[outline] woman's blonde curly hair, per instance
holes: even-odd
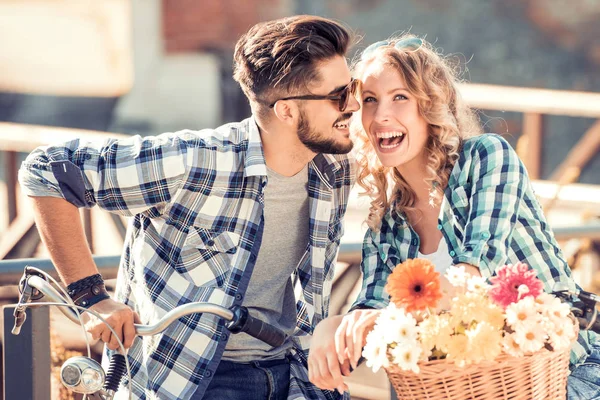
[[[422,45],[417,48],[395,49],[394,44],[417,36],[407,34],[388,40],[389,45],[382,46],[365,55],[355,63],[353,68],[355,77],[361,79],[367,66],[376,60],[396,69],[406,84],[409,92],[417,99],[419,111],[429,126],[429,139],[426,146],[429,155],[426,169],[428,173],[426,181],[431,188],[430,201],[439,204],[443,196],[444,189],[447,185],[452,168],[459,157],[458,153],[463,140],[481,133],[479,120],[475,112],[466,105],[459,95],[457,87],[457,74],[448,61],[437,53],[429,43],[422,39]],[[359,164],[358,183],[372,199],[367,224],[373,230],[377,231],[385,214],[394,203],[397,212],[401,214],[414,209],[416,194],[396,169],[382,166],[362,125],[359,118],[352,123],[352,133],[354,137],[356,158]],[[392,188],[388,199],[388,189],[391,185]],[[360,111],[354,115],[360,117]]]

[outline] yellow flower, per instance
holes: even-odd
[[[504,324],[504,317],[503,310],[492,302],[485,296],[479,293],[467,292],[457,296],[452,303],[450,312],[451,316],[450,325],[455,327],[463,323],[469,326],[475,322],[480,322],[485,321],[489,323],[494,327],[498,329],[503,328]]]
[[[486,360],[492,361],[502,352],[502,331],[498,328],[487,322],[484,321],[479,323],[474,327],[466,331],[466,334],[469,340],[468,364],[472,362],[477,363]]]
[[[450,337],[447,346],[448,350],[447,355],[447,360],[454,361],[457,365],[461,367],[467,364],[468,359],[469,345],[469,341],[467,336],[462,334],[458,334]]]
[[[452,300],[450,312],[451,316],[450,321],[451,326],[455,327],[463,323],[469,325],[475,318],[475,311],[480,305],[480,303],[484,301],[484,297],[467,291],[466,293],[460,294]]]
[[[432,315],[424,319],[419,325],[419,337],[422,345],[423,353],[428,357],[430,356],[434,348],[446,354],[449,340],[453,330],[449,323],[449,317],[446,313],[440,315]]]

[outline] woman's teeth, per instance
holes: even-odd
[[[404,138],[405,134],[401,132],[379,132],[375,135],[379,140],[380,147],[383,149],[389,149],[394,148],[400,145]]]
[[[347,129],[348,127],[348,123],[346,122],[342,122],[334,124],[334,127],[338,129]]]
[[[404,133],[400,132],[378,132],[376,135],[378,139],[387,139],[395,137],[403,137],[404,135]]]

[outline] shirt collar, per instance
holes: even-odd
[[[248,146],[244,168],[244,177],[255,176],[267,176],[267,172],[262,143],[259,130],[254,117],[252,117],[243,121],[243,128],[247,130],[248,134]]]
[[[251,176],[267,176],[267,171],[259,128],[253,116],[243,121],[243,129],[246,129],[248,133],[248,148],[244,168],[244,174],[246,177]],[[333,154],[317,154],[310,164],[310,167],[316,168],[323,180],[328,186],[333,187],[336,179],[336,174],[342,167],[340,162]]]

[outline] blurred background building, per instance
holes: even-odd
[[[486,132],[501,133],[516,147],[523,158],[535,156],[529,171],[537,181],[536,189],[554,225],[575,228],[598,220],[600,213],[600,48],[600,1],[594,0],[151,0],[0,0],[0,197],[0,259],[45,256],[15,181],[19,162],[34,146],[62,138],[63,127],[130,134],[153,135],[168,131],[209,128],[250,116],[247,101],[231,77],[233,48],[240,35],[256,22],[296,14],[315,14],[341,20],[362,38],[351,50],[349,59],[370,43],[407,31],[423,37],[461,64],[461,78],[477,84],[508,86],[508,90],[485,90],[472,98],[476,106],[500,101],[498,106],[481,107],[480,116]],[[562,236],[561,243],[581,283],[589,288],[600,288],[599,267],[600,229],[589,235],[575,234]],[[117,220],[107,221],[93,212],[84,214],[90,233],[98,231],[90,242],[96,254],[116,255],[120,251],[123,229]],[[341,263],[337,279],[337,297],[332,300],[333,312],[342,312],[355,296],[360,275],[355,262]],[[366,206],[354,198],[348,215],[346,241],[360,243]],[[386,398],[385,376],[360,375],[355,384],[364,383],[371,398]],[[519,105],[529,94],[552,105],[538,108]],[[566,92],[514,91],[514,87],[558,90]],[[28,124],[59,127],[59,130],[33,130]]]

